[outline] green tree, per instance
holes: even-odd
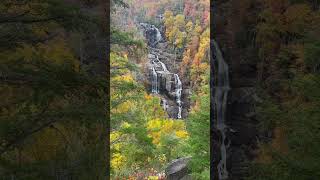
[[[191,169],[192,174],[195,179],[210,179],[210,103],[209,88],[207,84],[202,90],[201,96],[197,96],[197,106],[193,107],[193,110],[189,116],[187,120],[187,129],[190,135],[190,137],[187,143],[188,145],[186,149],[189,149],[188,153],[192,158],[190,163]]]

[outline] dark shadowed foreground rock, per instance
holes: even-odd
[[[192,178],[188,175],[188,169],[187,165],[191,157],[184,157],[182,158],[181,158],[174,160],[170,163],[169,164],[165,171],[166,173],[167,180],[180,180],[184,179],[187,180]]]

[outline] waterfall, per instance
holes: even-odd
[[[155,66],[158,62],[158,66],[160,64],[164,72],[169,72],[165,64],[159,60],[158,56],[154,54],[152,55],[155,55],[156,58],[157,59],[152,61],[153,66],[152,69],[152,93],[154,93],[158,94],[159,92],[158,78],[157,73],[155,69]],[[178,111],[177,118],[180,119],[182,118],[182,104],[181,100],[182,90],[182,84],[178,74],[174,74],[175,82],[175,88],[176,102],[178,106]],[[165,99],[162,100],[163,104],[163,109],[166,110],[167,106],[166,101]]]
[[[167,100],[163,98],[162,101],[162,105],[165,112],[167,108]]]
[[[161,65],[164,72],[168,72],[166,65],[161,61],[159,59],[158,55],[154,54],[156,58],[156,59]]]
[[[162,67],[164,72],[168,72],[168,71],[165,64],[163,62],[159,61]]]
[[[161,66],[164,72],[168,72],[168,70],[165,64],[161,61],[159,59],[158,55],[154,54],[151,55],[155,56],[155,59],[157,59],[152,61],[154,64],[159,63],[160,63]]]
[[[158,80],[157,73],[154,67],[152,67],[152,93],[154,93],[158,94],[159,92],[158,84]]]
[[[175,88],[176,97],[176,101],[178,105],[178,113],[177,118],[180,119],[181,119],[181,114],[182,110],[181,101],[182,85],[182,84],[178,75],[179,74],[174,74],[175,80],[175,84],[176,88],[175,86],[176,90]]]
[[[219,163],[217,167],[218,168],[219,178],[221,180],[227,179],[228,178],[228,174],[226,164],[227,155],[226,152],[226,147],[225,142],[226,136],[225,132],[226,132],[225,118],[228,92],[230,89],[229,83],[228,66],[225,61],[223,57],[220,49],[217,43],[213,40],[213,44],[215,56],[215,60],[217,61],[218,67],[217,79],[217,83],[215,87],[215,100],[217,129],[219,130],[222,136],[220,149],[221,153],[221,158]]]
[[[175,82],[174,80],[175,92],[176,104],[178,107],[178,112],[176,118],[181,120],[182,116],[182,104],[181,100],[182,92],[182,84],[178,74],[174,74],[170,72],[169,71],[166,66],[166,64],[159,60],[159,56],[158,56],[160,52],[154,50],[158,42],[162,40],[161,31],[160,33],[159,29],[152,25],[145,23],[140,23],[140,26],[143,28],[145,36],[148,41],[148,46],[149,44],[150,50],[148,56],[151,67],[150,69],[151,73],[150,72],[151,77],[152,93],[157,94],[161,94],[160,90],[160,83],[165,82],[165,88],[167,91],[172,91],[167,89],[167,86],[171,85],[172,80],[168,77],[172,78],[172,74],[174,76]],[[162,99],[162,106],[164,110],[168,110],[168,103],[166,99]],[[162,80],[164,77],[165,81]]]
[[[152,47],[156,46],[156,44],[162,40],[162,36],[160,30],[156,27],[153,25],[152,25],[145,23],[139,23],[142,28],[143,28],[145,33],[147,33],[147,32],[151,33],[151,36],[148,36],[149,40],[148,38],[150,44]]]
[[[151,25],[151,29],[156,31],[156,42],[159,42],[162,38],[161,34],[158,28],[153,25]]]
[[[156,35],[157,41],[157,42],[161,41],[162,37],[160,32],[158,28],[155,28],[157,33]]]

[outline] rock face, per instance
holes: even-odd
[[[187,157],[183,158],[180,158],[172,161],[168,166],[165,171],[166,176],[167,180],[186,180],[191,179],[190,175],[188,175],[188,169],[187,165],[191,157]]]
[[[152,25],[145,23],[140,23],[140,25],[144,30],[145,36],[148,42],[148,46],[152,47],[156,47],[157,43],[162,39],[162,36],[158,28],[157,28],[153,25]]]
[[[221,1],[219,0],[212,3],[215,15],[213,20],[215,32],[215,39],[220,46],[225,60],[229,66],[230,86],[230,90],[228,95],[226,123],[227,127],[226,140],[229,145],[227,149],[227,168],[229,175],[228,180],[243,180],[248,174],[248,165],[253,159],[255,154],[254,151],[257,146],[257,138],[260,136],[258,130],[258,123],[256,119],[256,104],[261,101],[256,92],[257,78],[257,69],[256,60],[258,58],[252,45],[250,34],[241,34],[244,32],[250,32],[250,23],[254,22],[258,8],[254,1],[247,1],[244,3],[240,1],[232,0]],[[220,157],[219,153],[213,153],[215,167],[219,161]],[[219,143],[213,143],[214,152],[218,152],[220,147]],[[214,138],[221,140],[220,134],[213,130]],[[248,20],[246,17],[254,18]]]

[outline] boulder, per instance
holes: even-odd
[[[165,172],[167,179],[168,180],[180,180],[184,178],[189,178],[185,176],[187,176],[189,171],[187,165],[191,158],[192,157],[185,157],[177,159],[176,159],[171,162],[166,169]]]

